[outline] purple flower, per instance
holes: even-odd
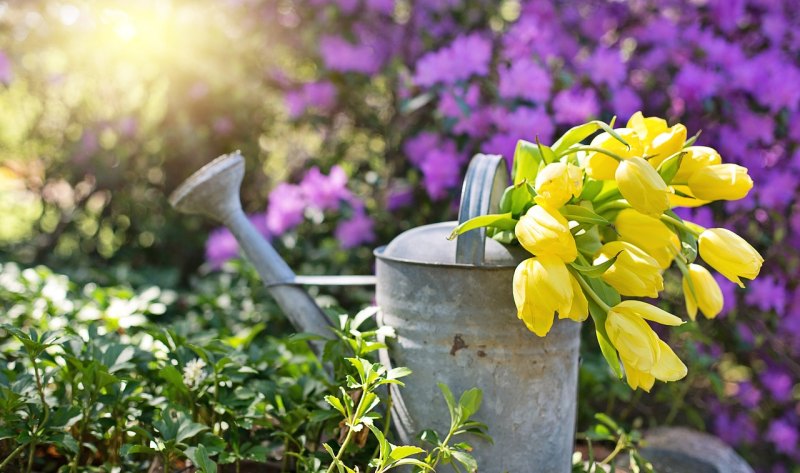
[[[536,108],[521,106],[510,112],[503,109],[496,109],[493,114],[494,121],[499,129],[519,139],[526,139],[533,142],[537,136],[542,143],[550,143],[555,129],[555,127],[550,117],[543,108]]]
[[[795,455],[799,437],[797,429],[792,423],[784,419],[776,419],[771,422],[765,437],[775,446],[777,451],[786,454]]]
[[[555,97],[553,101],[554,119],[558,124],[573,125],[581,123],[587,120],[598,116],[600,109],[596,93],[593,89],[587,88],[573,87],[573,88],[561,91]]]
[[[435,149],[439,146],[439,137],[434,133],[425,131],[427,132],[422,132],[406,140],[403,147],[404,152],[409,161],[413,164],[418,167],[425,161],[429,152]]]
[[[517,134],[499,133],[496,134],[482,145],[481,150],[483,153],[494,154],[498,154],[504,157],[507,162],[510,166],[519,138]]]
[[[627,73],[627,69],[622,59],[620,51],[600,46],[582,63],[582,69],[596,84],[605,84],[611,87],[615,87],[621,84],[626,79]]]
[[[302,189],[298,186],[285,183],[281,183],[273,189],[269,196],[269,204],[267,210],[266,222],[268,231],[274,235],[281,235],[299,225],[303,220],[306,203]]]
[[[672,92],[675,97],[679,98],[692,105],[697,105],[702,101],[712,96],[717,92],[720,82],[720,78],[716,73],[692,63],[687,63],[682,68],[675,78]]]
[[[386,207],[388,211],[392,212],[401,208],[412,206],[414,196],[413,189],[408,186],[395,186],[391,188],[386,199]]]
[[[302,115],[309,108],[313,108],[321,112],[326,112],[333,108],[336,98],[336,89],[334,85],[328,81],[320,81],[304,84],[300,89],[288,92],[285,97],[286,105],[290,118],[295,119]]]
[[[238,256],[239,247],[235,238],[228,228],[224,227],[220,227],[212,231],[207,238],[205,246],[205,259],[210,264],[213,269],[218,269],[227,261]]]
[[[699,207],[697,208],[676,208],[675,213],[683,219],[689,221],[706,228],[714,227],[715,223],[713,213],[709,207]]]
[[[755,187],[758,199],[760,205],[769,209],[784,210],[795,198],[796,191],[800,185],[800,181],[797,176],[784,169],[780,169],[771,172],[761,179],[757,179]]]
[[[508,99],[520,98],[536,102],[545,102],[549,97],[553,82],[551,77],[547,70],[529,59],[520,59],[505,67],[499,70],[499,82],[498,91],[501,98]]]
[[[760,376],[761,382],[768,391],[773,399],[779,402],[786,402],[792,400],[792,391],[794,387],[794,383],[790,375],[783,371],[775,369],[769,369]]]
[[[328,176],[323,175],[318,167],[314,167],[306,173],[299,185],[302,192],[304,202],[311,206],[323,211],[337,209],[342,201],[350,196],[347,186],[348,179],[343,169],[339,165],[332,167]]]
[[[735,446],[740,444],[753,442],[757,437],[757,431],[755,426],[751,419],[744,413],[737,414],[735,417],[725,412],[719,412],[714,415],[714,431],[722,440],[731,445]]]
[[[351,218],[339,222],[334,232],[334,236],[339,242],[342,248],[347,249],[355,247],[365,243],[370,243],[375,240],[374,227],[374,222],[362,209],[358,209]]]
[[[428,87],[438,83],[453,84],[459,81],[468,79],[473,75],[484,76],[488,74],[492,48],[491,41],[479,34],[460,35],[449,45],[434,52],[428,53],[417,61],[414,81],[417,85]]]
[[[632,88],[623,86],[612,91],[612,96],[610,109],[620,116],[631,116],[637,111],[642,110],[643,106],[642,100],[640,97]]]
[[[455,188],[461,183],[461,170],[463,158],[457,152],[455,143],[448,141],[427,153],[425,160],[421,163],[420,168],[423,174],[423,183],[429,196],[435,200],[440,200],[446,196],[448,190]]]
[[[364,43],[358,44],[354,44],[338,36],[323,36],[320,41],[320,52],[326,67],[329,69],[341,72],[356,72],[366,74],[374,74],[380,69],[385,59],[381,55],[382,51],[378,51],[377,45]]]
[[[748,292],[744,300],[750,305],[758,307],[762,311],[768,311],[773,309],[780,315],[784,315],[787,302],[787,293],[785,283],[777,278],[773,275],[766,275],[758,278],[749,283]]]
[[[738,390],[736,396],[743,406],[750,408],[754,408],[758,407],[762,399],[762,392],[750,382],[746,381],[738,384]]]

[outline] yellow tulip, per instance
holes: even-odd
[[[620,163],[615,175],[620,192],[633,208],[646,215],[658,217],[669,208],[668,189],[666,184],[662,178],[648,162],[641,158],[635,157]]]
[[[602,274],[602,279],[622,295],[637,297],[658,297],[658,293],[664,289],[663,278],[661,274],[661,268],[658,262],[644,251],[632,244],[624,241],[612,241],[603,245],[595,256],[594,264],[597,265],[612,259],[616,254],[617,258],[613,265]]]
[[[660,353],[660,357],[657,363],[649,372],[641,371],[631,365],[623,358],[621,358],[628,384],[633,389],[642,388],[646,393],[650,391],[656,379],[663,381],[676,381],[685,377],[688,371],[687,368],[674,352],[664,341],[659,339],[658,344]]]
[[[625,300],[610,309],[607,315],[605,326],[610,340],[626,363],[641,371],[650,372],[659,361],[661,357],[661,348],[658,337],[645,320],[649,320],[666,325],[678,326],[683,323],[681,319],[652,305],[637,300]]]
[[[527,328],[539,336],[545,336],[552,327],[555,312],[562,316],[571,312],[573,301],[573,286],[570,280],[570,275],[564,262],[558,258],[548,255],[528,258],[517,266],[513,280],[513,294],[517,310],[517,315],[525,324]]]
[[[574,238],[570,232],[568,220],[556,210],[546,205],[537,205],[529,209],[525,215],[521,217],[515,228],[515,233],[522,246],[531,253],[537,256],[549,255],[555,256],[568,263],[574,261],[577,256],[577,250]]]
[[[668,130],[667,122],[663,119],[658,117],[644,117],[640,110],[632,115],[627,123],[626,127],[634,130],[638,136],[642,143],[649,143],[658,135]]]
[[[570,282],[572,287],[573,295],[572,303],[568,313],[559,313],[559,318],[568,318],[577,322],[582,322],[586,320],[589,314],[588,307],[588,301],[583,291],[578,282],[572,274],[570,274]]]
[[[652,156],[649,161],[653,167],[658,167],[665,159],[681,150],[685,143],[687,136],[687,130],[685,126],[681,124],[677,124],[654,137],[652,141],[645,146],[645,155]]]
[[[656,117],[644,117],[641,112],[637,112],[628,120],[627,127],[635,130],[643,146],[643,152],[645,156],[652,156],[650,162],[655,168],[665,159],[671,155],[681,150],[686,140],[687,135],[687,131],[684,125],[678,124],[672,127],[668,127],[667,123],[664,119]]]
[[[582,169],[575,165],[559,162],[555,162],[548,165],[538,172],[535,182],[535,189],[537,193],[535,201],[541,205],[548,205],[553,208],[558,208],[562,206],[572,198],[580,196],[583,186],[583,173]]]
[[[683,281],[682,285],[686,303],[687,311],[692,320],[695,320],[698,307],[705,317],[709,319],[716,317],[722,309],[724,301],[721,289],[716,281],[709,271],[704,267],[693,263],[688,266],[688,274],[684,275]],[[692,286],[695,290],[692,294]],[[689,283],[691,280],[691,287]]]
[[[708,166],[721,164],[722,160],[718,152],[712,148],[704,146],[691,146],[684,149],[686,153],[683,157],[678,171],[673,179],[673,183],[686,183],[693,174],[697,171]]]
[[[639,157],[643,156],[643,148],[638,135],[633,129],[627,128],[621,128],[613,130],[630,145],[630,149],[607,132],[603,132],[595,137],[590,144],[591,147],[601,148],[624,158]],[[613,179],[619,163],[616,159],[602,153],[596,152],[589,152],[586,157],[583,163],[585,169],[588,175],[594,179],[599,180],[608,180]]]
[[[748,173],[747,168],[734,164],[717,164],[705,167],[696,171],[688,180],[688,184],[694,196],[703,200],[737,200],[745,197],[753,186],[753,182]]]
[[[669,186],[670,192],[668,196],[671,208],[680,207],[692,208],[701,206],[709,203],[708,201],[695,198],[692,193],[688,185],[673,185]],[[679,192],[684,195],[678,195],[677,192]]]
[[[676,234],[658,219],[643,214],[633,209],[624,209],[616,216],[615,227],[622,240],[629,242],[641,249],[657,260],[660,268],[664,269],[668,268],[679,250],[680,242]]]
[[[744,288],[741,278],[754,279],[759,273],[764,260],[758,252],[742,238],[733,232],[723,228],[710,228],[701,233],[698,241],[699,245],[699,252],[702,259],[726,278]]]

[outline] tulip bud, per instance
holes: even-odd
[[[638,111],[632,115],[626,125],[626,127],[634,130],[643,144],[646,143],[650,143],[654,138],[668,129],[667,123],[664,119],[657,117],[644,117],[641,111]]]
[[[565,263],[558,258],[548,255],[528,258],[517,266],[513,280],[513,294],[518,313],[518,318],[524,321],[527,328],[540,337],[545,336],[550,330],[552,326],[555,312],[558,312],[560,317],[570,314],[573,304],[573,286],[570,280],[571,275],[567,269]]]
[[[695,320],[698,308],[708,320],[709,319],[716,317],[722,309],[724,301],[721,289],[716,281],[709,271],[704,267],[697,264],[690,264],[688,267],[688,274],[684,275],[683,281],[682,285],[686,303],[687,311],[692,320]],[[692,286],[695,290],[692,294]],[[691,280],[691,287],[689,283]]]
[[[753,182],[746,168],[735,164],[716,164],[698,170],[689,178],[688,183],[693,195],[699,199],[706,200],[737,200],[745,197],[753,186]]]
[[[574,276],[570,273],[570,278],[573,294],[572,304],[568,313],[567,314],[559,313],[559,318],[568,318],[577,322],[582,322],[586,320],[589,314],[588,305],[588,301],[580,285]]]
[[[555,162],[548,165],[538,172],[535,182],[535,189],[537,193],[535,201],[541,205],[548,205],[552,208],[559,208],[568,202],[572,197],[576,197],[580,195],[583,188],[583,170],[577,166],[560,162]]]
[[[626,300],[611,308],[608,312],[605,327],[611,341],[625,361],[639,370],[649,372],[658,362],[661,356],[661,348],[657,335],[645,320],[649,320],[666,325],[678,326],[683,323],[680,318],[649,304],[640,301]]]
[[[611,241],[602,246],[595,257],[594,264],[598,265],[617,256],[616,262],[601,275],[602,279],[622,295],[637,297],[658,297],[658,293],[664,289],[663,279],[658,262],[644,251],[630,243],[622,241]]]
[[[669,208],[668,189],[663,179],[649,163],[643,159],[635,157],[620,163],[615,175],[620,192],[633,208],[646,215],[658,217]]]
[[[669,267],[680,247],[680,241],[676,234],[658,219],[643,214],[633,209],[624,209],[616,216],[615,227],[622,240],[629,242],[641,249],[657,260],[660,268],[665,269]]]
[[[568,263],[574,261],[577,256],[577,250],[574,238],[570,232],[568,220],[556,210],[544,205],[535,205],[525,215],[521,217],[515,228],[515,233],[522,246],[531,253],[537,256],[549,255],[555,256]]]
[[[687,136],[687,130],[685,126],[681,124],[677,124],[654,137],[651,142],[647,143],[645,147],[645,154],[653,157],[649,159],[653,167],[658,167],[665,159],[681,150],[685,143]]]
[[[708,166],[721,164],[722,160],[718,152],[712,148],[704,146],[691,146],[684,149],[686,153],[683,157],[678,171],[673,179],[672,183],[686,183],[693,174],[697,171]]]
[[[643,156],[643,148],[639,138],[635,131],[629,128],[622,128],[613,130],[630,145],[630,149],[614,137],[608,133],[604,132],[596,136],[592,141],[590,145],[592,147],[601,148],[624,158],[639,157]],[[586,157],[583,164],[588,175],[594,179],[599,180],[608,180],[613,179],[619,163],[616,159],[602,153],[596,152],[589,152]]]
[[[699,238],[699,253],[702,259],[726,278],[743,288],[744,286],[740,278],[754,279],[759,273],[764,260],[754,248],[738,235],[724,228],[711,228],[702,232]]]

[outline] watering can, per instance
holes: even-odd
[[[481,473],[570,473],[575,429],[580,324],[567,320],[558,320],[544,339],[532,334],[517,317],[511,288],[515,266],[529,255],[519,247],[506,246],[486,236],[485,229],[470,230],[451,242],[447,238],[459,222],[445,222],[418,227],[402,233],[386,246],[376,249],[376,276],[297,276],[253,226],[242,211],[239,196],[245,160],[238,152],[217,158],[190,177],[170,196],[171,205],[181,212],[205,214],[223,223],[231,230],[273,296],[297,330],[332,338],[331,323],[301,285],[364,284],[376,283],[376,298],[379,308],[379,323],[393,327],[398,337],[380,356],[383,363],[410,367],[414,374],[406,378],[403,392],[393,391],[393,421],[399,439],[405,444],[413,443],[418,432],[428,428],[447,433],[451,419],[436,383],[446,383],[455,394],[477,386],[483,391],[483,403],[475,418],[488,424],[493,443],[476,440],[474,453]],[[476,216],[495,212],[508,180],[507,169],[501,156],[478,154],[470,163],[462,190],[459,223]],[[319,344],[311,348],[319,352]]]

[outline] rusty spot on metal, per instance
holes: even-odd
[[[453,344],[452,347],[450,351],[450,355],[455,356],[455,355],[457,351],[468,347],[459,333],[454,336]]]
[[[487,356],[486,352],[482,350],[478,350],[477,352],[477,356],[481,357],[485,357]]]

